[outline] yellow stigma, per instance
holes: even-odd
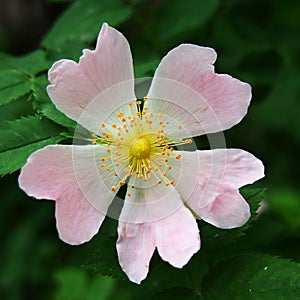
[[[130,146],[130,154],[134,157],[140,159],[144,159],[148,158],[151,150],[151,147],[148,139],[143,137],[139,137],[132,142]]]

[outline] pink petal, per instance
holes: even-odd
[[[245,185],[250,184],[260,179],[264,176],[264,167],[261,161],[248,152],[238,149],[217,149],[213,150],[189,152],[185,151],[181,151],[181,168],[174,168],[174,176],[175,186],[181,196],[197,214],[199,209],[207,205],[211,202],[219,195],[219,191],[228,188],[237,189]]]
[[[256,181],[264,177],[264,167],[261,161],[254,156],[250,153],[240,149],[214,149],[216,150],[204,151],[200,151],[200,163],[201,167],[207,171],[211,169],[212,176],[217,173],[220,177],[222,174],[222,184],[234,188],[239,188],[245,185],[254,183]]]
[[[149,111],[169,114],[181,124],[193,136],[208,133],[216,132],[227,129],[238,123],[245,115],[251,99],[251,87],[247,84],[235,79],[228,75],[220,74],[215,74],[213,64],[216,58],[216,54],[213,49],[189,44],[183,44],[169,52],[163,59],[157,69],[147,97],[149,98],[148,105]]]
[[[99,126],[107,117],[111,113],[122,104],[135,99],[134,90],[134,80],[131,52],[128,42],[122,34],[113,28],[104,23],[98,37],[97,45],[95,51],[84,50],[83,55],[80,59],[79,63],[69,60],[60,60],[53,65],[49,72],[49,80],[51,83],[47,89],[49,96],[59,110],[85,127],[94,132],[98,132]]]
[[[186,207],[182,206],[175,212],[171,215],[155,223],[156,244],[159,253],[162,259],[168,262],[175,267],[182,268],[200,248],[200,237],[197,223],[193,215]]]
[[[214,225],[219,228],[228,229],[242,226],[247,222],[250,216],[250,208],[248,204],[244,199],[239,193],[238,190],[229,189],[225,189],[220,191],[219,195],[208,205],[197,212],[201,218],[205,221]]]
[[[102,180],[99,180],[99,175],[95,161],[95,151],[101,151],[101,147],[89,146],[81,146],[51,145],[35,152],[31,155],[22,170],[19,179],[19,185],[28,195],[40,199],[51,199],[56,200],[56,211],[57,227],[61,239],[70,244],[79,244],[90,240],[98,231],[105,216],[107,210],[113,198],[113,194]]]
[[[139,224],[125,223],[119,222],[118,232],[119,236],[117,243],[117,249],[119,260],[120,265],[131,281],[139,283],[146,278],[149,268],[150,260],[152,256],[155,249],[155,244],[152,226],[152,224]]]
[[[88,241],[96,234],[97,234],[103,221],[106,215],[101,213],[91,205],[89,201],[87,201],[82,193],[79,188],[76,188],[68,191],[68,195],[63,195],[56,200],[56,209],[55,213],[56,219],[56,224],[60,239],[67,243],[71,245],[78,245]]]
[[[119,227],[119,238],[117,244],[117,248],[121,267],[128,276],[133,282],[140,283],[147,275],[150,260],[156,246],[160,256],[174,266],[180,268],[188,262],[192,255],[200,249],[200,241],[199,232],[196,221],[191,212],[185,207],[184,207],[179,195],[173,187],[159,187],[161,186],[144,189],[134,188],[130,197],[126,197],[123,209],[121,213]],[[161,205],[153,205],[153,203],[158,203]],[[161,203],[160,199],[165,199]]]
[[[131,196],[125,198],[125,202],[119,219],[121,222],[132,223],[151,223],[165,218],[173,213],[181,207],[183,203],[179,195],[175,189],[171,186],[166,187],[166,186],[157,184],[149,188],[135,188],[130,190]]]

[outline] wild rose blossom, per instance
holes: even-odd
[[[189,44],[183,44],[172,50],[163,58],[156,71],[148,93],[144,99],[136,100],[132,60],[129,44],[122,34],[106,24],[102,25],[95,51],[84,50],[79,63],[64,59],[54,63],[49,72],[48,94],[57,108],[70,118],[76,121],[92,133],[89,145],[50,145],[32,154],[23,168],[19,178],[20,187],[29,195],[39,199],[51,199],[56,201],[56,221],[60,238],[67,243],[75,245],[88,241],[97,233],[118,190],[122,185],[127,185],[127,192],[119,219],[117,249],[120,265],[131,281],[139,283],[147,276],[151,257],[156,249],[163,260],[178,268],[183,267],[200,248],[200,236],[195,217],[206,221],[220,228],[232,228],[241,226],[250,218],[249,206],[237,189],[264,177],[262,162],[249,153],[238,149],[225,149],[181,151],[181,145],[192,145],[191,137],[225,130],[240,122],[247,112],[251,97],[251,89],[249,85],[227,75],[215,73],[213,65],[217,55],[213,49]]]

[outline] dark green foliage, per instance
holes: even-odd
[[[117,239],[112,237],[108,238],[103,237],[99,243],[95,243],[95,249],[89,256],[87,262],[85,262],[83,266],[88,270],[94,273],[104,275],[111,276],[109,277],[125,280],[126,276],[122,271],[118,263],[117,255],[116,250],[115,244]]]
[[[61,129],[53,123],[47,120],[43,120],[38,117],[32,116],[13,121],[4,121],[0,123],[0,133],[1,137],[0,146],[0,175],[11,173],[21,168],[25,163],[29,155],[33,152],[49,144],[56,144],[65,138],[59,135]]]
[[[20,58],[14,57],[0,53],[0,105],[6,104],[17,99],[22,96],[28,94],[31,90],[32,85],[32,81],[37,73],[47,70],[48,64],[45,59],[45,54],[42,50],[38,50],[30,54]]]
[[[136,77],[152,76],[161,58],[172,48],[182,43],[193,43],[214,48],[218,54],[215,70],[219,73],[227,73],[251,84],[253,91],[252,103],[248,114],[241,123],[225,133],[228,147],[245,149],[263,160],[266,167],[266,178],[263,184],[269,188],[246,187],[239,190],[250,204],[252,217],[243,227],[224,231],[199,220],[202,248],[183,269],[177,269],[162,261],[156,252],[151,261],[149,275],[141,285],[131,284],[121,269],[117,259],[115,243],[117,239],[117,221],[105,220],[99,234],[84,246],[69,247],[58,239],[54,219],[54,203],[50,201],[42,203],[28,198],[17,186],[17,173],[2,178],[0,216],[0,231],[2,236],[0,289],[1,298],[9,300],[38,299],[54,300],[157,299],[300,299],[300,220],[299,188],[300,94],[300,60],[299,56],[300,4],[299,0],[263,0],[218,0],[154,0],[49,0],[49,5],[62,10],[40,42],[39,49],[17,58],[0,52],[0,175],[10,174],[21,168],[31,153],[49,144],[56,144],[63,140],[61,133],[67,133],[71,136],[76,124],[55,108],[46,92],[48,71],[54,61],[64,58],[78,61],[84,48],[93,49],[102,23],[106,22],[120,30],[129,41],[133,54]],[[0,47],[10,35],[10,30],[0,27]],[[262,200],[266,208],[263,214],[255,214]],[[202,139],[199,144],[203,150]],[[71,143],[70,139],[63,142]]]
[[[84,270],[76,268],[67,268],[61,270],[55,274],[55,280],[57,283],[58,288],[54,296],[55,300],[71,299],[78,300],[82,299],[93,300],[101,300],[105,299],[109,300],[112,293],[116,287],[116,282],[106,277],[96,276],[92,277],[87,274]],[[128,299],[127,297],[122,299]]]
[[[36,50],[36,51],[22,57],[14,57],[6,54],[0,53],[0,59],[1,63],[0,67],[0,71],[4,71],[9,70],[29,76],[33,76],[37,74],[42,71],[46,71],[48,68],[48,64],[45,58],[45,54],[44,51],[40,50]]]
[[[46,91],[46,89],[49,84],[49,82],[46,76],[41,76],[34,81],[33,84],[32,88],[33,92],[32,96],[34,100],[33,105],[37,112],[55,122],[66,127],[68,127],[75,128],[76,124],[74,121],[68,118],[62,113],[56,109],[53,103],[50,99]]]
[[[204,299],[235,299],[239,300],[250,299],[297,299],[300,294],[300,265],[285,259],[272,256],[253,254],[245,254],[225,260],[213,267],[204,278],[203,283],[203,293]]]
[[[5,71],[0,72],[0,103],[1,105],[6,104],[12,101],[17,99],[22,96],[30,92],[31,88],[31,84],[29,80],[25,75],[17,73],[15,70],[9,70]]]
[[[165,1],[159,8],[157,16],[161,21],[156,24],[154,33],[156,34],[158,39],[162,42],[168,42],[169,40],[179,36],[192,30],[200,27],[204,24],[208,22],[218,7],[219,3],[219,0],[202,1],[194,0],[187,0],[183,1],[179,0],[175,0],[171,2]]]
[[[67,41],[70,48],[70,43],[79,41],[84,42],[91,42],[95,40],[103,22],[107,22],[112,26],[116,26],[128,19],[131,14],[131,7],[118,0],[111,1],[109,0],[77,0],[65,11],[42,41],[42,45],[48,48],[60,48],[61,44]]]

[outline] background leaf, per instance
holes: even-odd
[[[111,237],[106,239],[103,237],[97,244],[97,246],[89,256],[88,260],[84,263],[84,267],[88,270],[94,273],[98,274],[105,275],[115,278],[126,280],[127,278],[121,269],[118,262],[116,250],[115,248],[116,238]]]
[[[6,70],[8,71],[4,71],[0,72],[0,105],[6,104],[12,101],[17,99],[22,96],[29,93],[31,89],[31,83],[29,78],[23,74],[18,73],[14,70]]]
[[[49,144],[55,144],[64,139],[65,138],[59,135],[61,128],[47,120],[43,120],[38,117],[32,116],[13,121],[5,121],[0,123],[0,134],[1,138],[0,143],[0,175],[4,175],[15,171],[22,167],[25,164],[26,160],[31,153]]]
[[[46,71],[49,67],[49,63],[47,61],[45,56],[45,52],[41,50],[37,50],[21,57],[16,57],[12,56],[2,53],[0,53],[0,71],[4,71],[11,70],[28,75],[29,76],[33,76],[42,71]]]
[[[31,91],[32,81],[35,75],[40,72],[44,71],[48,69],[49,65],[45,58],[45,52],[38,50],[30,54],[19,58],[0,53],[0,105],[6,104],[17,99],[22,96],[26,95]]]
[[[44,143],[60,141],[60,132],[72,131],[74,123],[56,110],[45,90],[47,85],[46,72],[54,61],[63,58],[78,60],[84,48],[93,49],[101,26],[104,20],[119,30],[128,38],[133,54],[136,77],[152,76],[160,60],[168,51],[182,43],[190,43],[214,48],[219,55],[215,66],[216,72],[229,74],[252,85],[253,95],[248,115],[236,126],[225,132],[227,147],[244,149],[254,154],[264,162],[267,175],[263,183],[269,187],[265,192],[263,210],[259,215],[254,214],[263,195],[261,190],[256,194],[255,189],[247,188],[241,191],[250,204],[253,215],[249,223],[240,229],[222,230],[198,221],[201,234],[202,248],[183,269],[178,269],[161,260],[157,253],[152,258],[148,278],[139,285],[133,284],[125,276],[118,264],[115,248],[117,222],[110,220],[104,222],[99,233],[90,242],[78,247],[70,247],[58,239],[55,223],[53,201],[35,201],[27,197],[18,187],[17,173],[1,178],[0,230],[2,239],[0,253],[2,265],[0,280],[1,298],[9,300],[38,299],[65,300],[69,297],[95,300],[99,297],[113,299],[188,298],[207,299],[300,299],[299,291],[292,288],[299,284],[299,269],[289,260],[300,261],[299,206],[299,172],[297,167],[300,163],[299,124],[299,95],[300,58],[299,54],[300,4],[299,0],[250,0],[207,1],[193,0],[182,1],[158,0],[93,0],[15,1],[3,0],[0,4],[0,50],[11,54],[0,53],[0,103],[1,145],[8,146],[10,155],[1,159],[2,171],[9,158],[9,172],[21,167],[35,144],[34,132],[42,133]],[[243,274],[255,277],[259,274],[258,278],[268,290],[260,290],[256,285],[254,295],[244,290],[239,278],[244,279],[246,288],[249,280]],[[107,275],[88,274],[82,267],[90,254],[89,265],[94,272]],[[266,257],[271,257],[272,272],[262,271]],[[24,126],[28,123],[21,116],[35,115],[35,126]],[[198,141],[201,149],[209,147],[208,141],[204,137]],[[296,269],[292,286],[287,270],[292,274]],[[105,279],[115,284],[106,289]],[[289,295],[281,294],[283,287],[287,289]],[[272,288],[275,283],[280,286],[279,291]],[[15,152],[11,152],[16,145],[20,146]],[[225,295],[229,285],[230,296]],[[203,297],[198,296],[200,289]],[[18,125],[13,125],[15,118]],[[44,146],[38,143],[37,148]]]
[[[187,0],[183,1],[175,0],[171,2],[166,1],[160,6],[157,18],[158,17],[161,21],[156,24],[157,27],[155,32],[161,41],[165,41],[204,24],[210,19],[218,7],[219,3],[219,0],[200,1],[196,0]]]
[[[197,296],[192,289],[182,288],[172,288],[170,289],[166,289],[166,290],[155,294],[151,299],[159,300],[163,300],[169,297],[171,297],[177,299],[177,298],[181,299],[190,300],[194,300],[198,298],[198,294]]]
[[[116,283],[113,279],[106,277],[94,276],[90,276],[82,269],[78,269],[69,267],[61,270],[55,274],[55,280],[59,288],[57,290],[54,296],[54,300],[83,300],[81,299],[90,300],[109,300],[110,295],[116,287]],[[119,299],[125,299],[127,298],[121,297]]]
[[[247,254],[228,259],[212,267],[204,279],[203,286],[203,293],[204,299],[234,299],[239,300],[254,299],[258,300],[263,299],[295,299],[299,298],[300,292],[300,265],[285,259],[271,256],[255,254]]]
[[[46,89],[49,84],[49,82],[46,76],[41,76],[34,80],[32,88],[33,92],[34,104],[33,104],[35,109],[44,116],[57,123],[66,127],[75,128],[76,122],[72,120],[67,117],[61,112],[57,110],[53,103],[50,99],[47,93]]]
[[[42,45],[48,48],[60,48],[60,45],[66,41],[68,41],[69,45],[74,41],[90,42],[96,39],[102,23],[107,22],[112,26],[118,25],[130,17],[131,12],[131,8],[121,1],[117,0],[112,1],[108,0],[78,0],[73,3],[67,11],[58,19],[56,23],[43,40]]]

